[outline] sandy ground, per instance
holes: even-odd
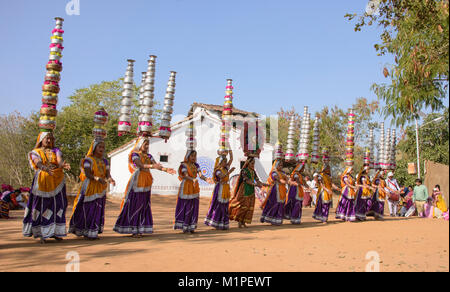
[[[105,231],[100,240],[92,242],[70,235],[61,243],[56,243],[53,239],[43,246],[35,239],[21,237],[23,211],[11,211],[13,219],[0,221],[0,271],[66,271],[66,264],[71,260],[66,258],[67,253],[75,251],[80,255],[80,271],[134,271],[225,272],[334,271],[365,271],[367,266],[379,266],[380,271],[449,271],[449,222],[445,220],[413,218],[388,218],[383,221],[370,220],[366,222],[354,223],[346,223],[334,219],[334,208],[331,214],[329,223],[325,226],[311,218],[313,209],[305,208],[303,214],[303,223],[297,227],[285,221],[284,225],[277,227],[259,223],[260,210],[256,209],[253,224],[247,229],[239,229],[234,221],[229,231],[217,231],[203,224],[203,220],[209,206],[209,198],[201,198],[199,227],[196,234],[188,235],[172,229],[176,197],[154,195],[152,199],[155,233],[139,239],[113,233],[112,228],[119,211],[120,201],[116,199],[108,199]],[[377,252],[378,258],[374,257],[368,252]],[[67,216],[72,215],[70,207]]]

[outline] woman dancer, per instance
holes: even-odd
[[[219,156],[216,160],[214,168],[214,182],[216,183],[211,201],[209,210],[205,219],[205,224],[214,228],[224,230],[229,229],[229,216],[228,212],[230,195],[229,176],[234,171],[234,167],[230,169],[233,159],[232,153],[233,152],[229,151],[230,156],[230,160],[228,162],[226,156]]]
[[[99,234],[103,233],[104,225],[104,220],[106,197],[106,191],[108,183],[115,185],[115,181],[111,178],[110,171],[110,167],[108,161],[104,158],[105,144],[103,140],[99,139],[94,139],[86,156],[81,162],[81,167],[82,171],[80,175],[80,179],[83,183],[76,198],[74,203],[73,212],[69,227],[69,232],[78,236],[82,236],[89,240],[97,240]]]
[[[313,214],[313,218],[320,221],[324,224],[326,224],[328,220],[329,210],[332,203],[332,198],[333,192],[332,194],[333,189],[340,190],[332,183],[331,174],[331,169],[328,163],[325,163],[320,173],[319,180],[319,186],[317,194],[318,194],[316,204],[315,210]]]
[[[243,166],[236,184],[233,190],[233,194],[231,199],[229,208],[230,220],[234,220],[238,222],[239,229],[243,227],[247,228],[247,224],[251,224],[253,216],[255,201],[255,186],[261,187],[265,186],[268,187],[269,185],[262,183],[259,179],[254,168],[255,164],[255,160],[253,157],[249,157]]]
[[[372,194],[372,188],[370,179],[368,175],[368,169],[365,165],[361,170],[357,176],[357,181],[356,185],[358,188],[356,202],[356,219],[360,221],[366,220],[366,216],[367,212],[372,208],[370,204],[372,199],[373,192]]]
[[[40,243],[44,243],[47,238],[53,238],[60,242],[66,235],[66,221],[65,214],[67,206],[66,187],[63,170],[64,169],[70,170],[70,165],[64,162],[61,151],[55,147],[55,139],[52,132],[41,132],[38,137],[36,145],[33,151],[28,154],[29,161],[31,166],[35,171],[35,175],[32,183],[29,200],[25,212],[23,223],[23,235],[26,237],[40,238]]]
[[[367,215],[370,216],[374,216],[376,220],[382,220],[384,217],[384,211],[386,196],[387,198],[386,183],[384,177],[386,172],[382,170],[378,170],[373,179],[372,185],[375,189],[375,191],[372,198],[372,202]]]
[[[295,169],[292,171],[289,182],[288,196],[288,200],[284,208],[284,218],[290,220],[292,224],[300,224],[302,215],[302,208],[304,196],[304,187],[309,188],[304,181],[302,175],[306,163],[298,163]]]
[[[129,155],[128,162],[129,170],[132,174],[125,191],[125,197],[122,202],[120,214],[113,229],[116,232],[122,234],[132,234],[132,237],[139,238],[145,234],[149,234],[153,233],[153,221],[151,209],[151,187],[153,182],[153,178],[149,169],[155,169],[172,174],[176,174],[173,169],[163,167],[153,159],[152,155],[148,153],[149,147],[149,137],[139,137],[135,145]]]
[[[355,208],[355,198],[357,187],[355,187],[355,181],[352,175],[353,167],[348,167],[341,176],[341,185],[342,191],[341,195],[336,211],[336,219],[341,219],[348,222],[352,222],[356,221]]]
[[[273,225],[280,225],[283,223],[284,213],[284,206],[286,203],[286,197],[287,191],[286,184],[288,183],[288,179],[286,175],[282,170],[283,166],[283,160],[276,160],[273,165],[271,172],[269,174],[268,182],[269,186],[268,195],[262,205],[263,211],[260,219],[261,223],[267,222]]]
[[[199,166],[197,163],[197,152],[194,150],[188,150],[186,154],[183,162],[181,162],[178,172],[181,183],[180,185],[177,202],[175,213],[175,217],[174,230],[178,229],[183,230],[183,233],[193,233],[197,227],[199,208],[199,196],[200,190],[197,175],[201,179],[209,183],[213,182],[207,178],[202,174]]]

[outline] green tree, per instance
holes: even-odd
[[[6,183],[11,185],[16,188],[21,187],[30,186],[33,178],[33,173],[29,166],[27,154],[34,146],[36,142],[36,135],[33,137],[29,136],[29,132],[31,120],[15,112],[0,117],[0,143],[3,147],[0,147],[0,176],[2,179],[1,183]]]
[[[422,167],[424,165],[424,161],[427,160],[448,165],[449,161],[449,111],[447,107],[442,114],[436,113],[430,114],[425,118],[423,123],[419,130],[420,162]],[[407,164],[409,163],[416,162],[417,158],[416,143],[416,135],[415,126],[410,126],[405,129],[403,136],[398,145],[399,158],[397,162],[397,166],[396,175],[398,180],[404,185],[413,185],[417,176],[408,174],[407,169]],[[424,170],[421,166],[421,177],[424,177]],[[436,122],[433,121],[442,116],[444,118]]]
[[[449,70],[449,5],[448,0],[373,0],[369,2],[379,6],[377,12],[367,12],[360,16],[355,26],[355,31],[360,31],[362,27],[377,24],[383,29],[380,38],[380,42],[374,45],[378,55],[391,54],[396,62],[388,68],[384,68],[383,73],[385,77],[390,79],[390,83],[374,84],[372,88],[379,98],[386,104],[382,111],[386,116],[392,116],[397,126],[403,125],[417,118],[418,111],[427,108],[437,111],[444,107],[444,101],[448,92]],[[348,14],[344,16],[352,21],[358,14]]]

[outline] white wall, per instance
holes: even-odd
[[[197,108],[194,113],[194,127],[197,133],[196,137],[197,141],[197,155],[199,164],[209,166],[205,169],[212,171],[217,154],[220,132],[221,123],[217,116],[205,111],[203,108]],[[168,155],[168,163],[161,163],[164,167],[168,167],[177,170],[186,153],[186,140],[185,131],[189,122],[185,122],[172,127],[172,137],[166,143],[162,140],[157,138],[151,138],[150,143],[149,151],[158,163],[161,155]],[[116,182],[116,187],[111,187],[110,192],[113,196],[123,196],[126,186],[131,175],[127,167],[128,156],[134,144],[134,143],[118,152],[113,153],[111,157],[111,174]],[[152,193],[164,195],[169,194],[177,194],[180,182],[177,175],[171,175],[155,170],[151,170],[154,180],[152,189]],[[264,150],[261,154],[261,158],[256,164],[256,169],[261,180],[265,180],[272,164],[272,158],[273,146],[265,143]],[[240,130],[230,133],[230,145],[233,150],[234,158],[232,166],[236,168],[234,174],[238,174],[240,167],[240,162],[246,160],[240,147]],[[201,182],[201,196],[211,196],[213,191],[214,185],[205,185]],[[205,116],[201,123],[201,115]]]

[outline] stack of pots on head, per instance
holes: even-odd
[[[391,149],[390,128],[386,129],[385,136],[384,150],[383,152],[384,158],[383,158],[386,171],[391,169],[391,164],[390,160],[391,156]]]
[[[369,167],[371,169],[375,169],[375,160],[374,143],[374,130],[372,127],[369,131],[369,148],[370,152]]]
[[[118,132],[119,136],[130,133],[131,127],[131,108],[133,104],[134,90],[133,72],[134,60],[127,60],[128,64],[125,76],[123,85],[122,98],[120,110],[120,115],[118,125]]]
[[[354,129],[355,123],[355,115],[353,109],[349,109],[348,120],[348,125],[346,139],[346,154],[345,165],[350,167],[354,165],[354,139],[355,133]]]
[[[144,95],[144,87],[146,76],[146,72],[142,72],[141,85],[139,89],[139,97],[138,104],[140,109],[139,116],[139,122],[142,119],[143,115],[141,112],[141,107],[143,103]]]
[[[161,120],[161,125],[159,129],[159,134],[161,138],[165,139],[169,139],[171,135],[171,123],[173,110],[176,81],[176,72],[172,71],[171,70],[168,85],[166,90],[166,94],[164,100],[164,105]]]
[[[390,170],[395,170],[396,168],[396,130],[394,129],[393,128],[391,132],[390,151]]]
[[[308,108],[306,105],[304,108],[304,113],[301,125],[300,139],[299,144],[299,148],[297,156],[297,160],[301,162],[306,162],[309,156],[308,151],[309,136],[310,126],[310,115],[308,112]]]
[[[295,117],[293,113],[290,117],[290,119],[288,131],[287,144],[287,148],[285,156],[286,161],[291,162],[295,160],[295,145],[294,141],[295,135]]]
[[[59,84],[60,78],[60,73],[62,70],[62,64],[60,60],[62,56],[63,45],[63,35],[64,31],[62,30],[63,20],[62,18],[55,18],[56,22],[56,25],[52,32],[49,61],[46,66],[46,74],[44,84],[42,87],[42,106],[40,112],[40,116],[39,127],[42,132],[51,132],[56,128],[56,123],[58,94],[60,90]]]
[[[197,145],[196,140],[195,138],[196,134],[194,127],[194,123],[192,122],[191,122],[188,127],[185,133],[186,137],[186,146],[188,151],[193,150],[195,150]]]
[[[371,157],[371,153],[369,148],[368,147],[365,149],[364,160],[364,167],[367,169],[371,168],[370,167]]]
[[[284,157],[283,148],[282,150],[282,145],[278,140],[275,146],[275,152],[274,159],[277,160],[282,160]]]
[[[104,140],[107,137],[106,124],[108,121],[108,115],[104,108],[99,109],[96,113],[95,111],[94,119],[94,123],[93,134],[96,139]]]
[[[313,146],[311,156],[311,163],[316,164],[318,163],[320,158],[319,149],[319,138],[320,140],[319,133],[319,117],[316,117],[315,120],[313,130]]]
[[[233,90],[234,88],[232,84],[232,79],[227,79],[226,94],[224,98],[224,104],[222,114],[222,121],[220,138],[219,142],[219,146],[218,155],[226,155],[230,149],[229,141],[229,137],[232,126],[233,114],[232,116],[233,102]]]
[[[155,84],[155,78],[156,56],[151,55],[148,61],[148,66],[147,71],[145,74],[144,82],[141,86],[142,93],[140,105],[138,127],[138,135],[143,136],[151,136],[152,129],[153,125],[153,121],[152,117],[153,113],[153,104]]]
[[[384,151],[385,153],[385,137],[384,122],[381,122],[380,125],[380,140],[378,146],[379,146],[378,151],[378,160],[379,168],[384,170],[387,169],[386,165],[385,156]]]
[[[326,165],[330,163],[330,158],[328,148],[323,148],[322,153],[322,160],[325,166]]]

